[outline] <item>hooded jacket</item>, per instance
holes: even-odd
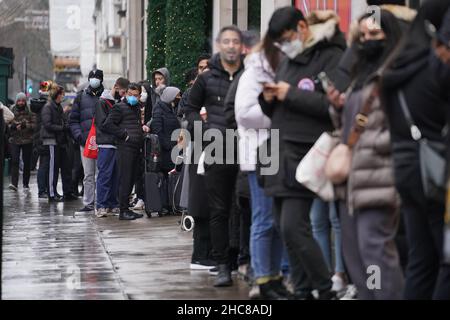
[[[278,174],[271,176],[267,176],[264,183],[267,196],[286,197],[314,197],[313,193],[308,190],[295,180],[295,174],[297,166],[323,132],[333,130],[329,110],[329,104],[326,94],[317,78],[318,74],[324,71],[328,74],[332,73],[336,68],[346,47],[345,39],[338,27],[339,19],[333,11],[315,11],[308,17],[309,27],[312,35],[309,40],[305,42],[303,51],[292,60],[286,57],[280,64],[275,77],[275,82],[285,81],[291,85],[284,102],[280,102],[276,100],[271,103],[266,103],[261,93],[259,100],[262,110],[272,121],[272,129],[279,130],[280,137],[279,148],[280,153]]]
[[[151,101],[153,108],[157,105],[155,104],[160,101],[160,97],[162,93],[166,87],[170,86],[170,80],[171,82],[170,73],[168,69],[166,67],[158,69],[152,73],[152,89],[149,93],[149,98],[151,98]],[[165,79],[165,85],[158,88],[155,81],[155,77],[157,73],[158,73],[162,74]]]
[[[2,102],[0,102],[0,109],[3,110],[3,117],[6,125],[7,124],[8,124],[14,120],[14,115],[9,108],[2,104]]]
[[[257,150],[268,138],[268,131],[271,126],[271,120],[262,111],[258,98],[263,90],[262,83],[272,83],[276,73],[272,69],[262,51],[251,54],[245,61],[245,71],[240,79],[236,95],[235,104],[235,115],[240,139],[239,142],[239,156],[240,166],[242,171],[255,171],[257,162]]]
[[[115,145],[115,139],[114,135],[110,134],[106,131],[104,126],[105,122],[113,107],[116,103],[115,98],[111,95],[111,91],[105,90],[102,95],[97,104],[95,111],[96,140],[96,143],[100,146],[104,146],[108,145],[113,146]]]
[[[162,159],[161,168],[166,171],[169,171],[173,169],[175,165],[171,159],[171,154],[172,150],[176,145],[178,141],[172,141],[172,133],[181,127],[177,117],[176,108],[171,105],[180,91],[179,89],[172,87],[167,87],[161,97],[161,101],[158,102],[154,109],[154,113],[151,125],[151,131],[158,136],[162,150]]]
[[[10,142],[14,144],[19,145],[32,144],[34,131],[36,127],[36,121],[35,116],[29,109],[28,104],[21,108],[15,105],[10,109],[14,115],[14,119],[10,125]],[[17,128],[18,125],[22,125],[22,127],[19,131]],[[26,127],[23,127],[24,123]]]

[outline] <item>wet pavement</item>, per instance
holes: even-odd
[[[19,188],[18,193],[7,189],[10,180],[6,179],[3,187],[4,197],[4,210],[2,260],[2,299],[55,300],[210,300],[248,299],[248,286],[235,278],[235,284],[232,288],[218,289],[212,287],[214,277],[203,271],[191,271],[189,267],[192,248],[192,233],[182,232],[178,224],[180,217],[147,218],[129,222],[119,221],[117,217],[97,219],[91,214],[73,214],[82,207],[82,201],[53,204],[37,198],[36,175],[32,175],[29,193]]]

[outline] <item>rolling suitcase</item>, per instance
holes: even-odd
[[[148,217],[151,218],[153,213],[157,213],[160,215],[162,211],[163,205],[161,197],[161,188],[163,179],[161,178],[161,174],[158,170],[160,166],[160,150],[158,136],[153,134],[148,134],[145,138],[144,152],[145,160],[144,186],[145,188],[145,211]]]

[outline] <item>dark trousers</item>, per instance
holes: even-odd
[[[274,205],[275,223],[280,231],[287,250],[291,269],[291,277],[296,293],[309,293],[316,289],[320,292],[328,290],[332,288],[331,276],[320,248],[313,236],[310,218],[310,212],[313,199],[299,198],[274,198]]]
[[[139,155],[139,163],[138,167],[136,171],[136,175],[135,190],[137,198],[143,200],[145,199],[144,177],[145,169],[145,160],[144,156],[141,152]]]
[[[49,187],[48,189],[49,181],[49,174],[50,158],[49,147],[47,146],[41,146],[39,147],[40,153],[39,165],[37,177],[39,195],[41,195],[49,192]]]
[[[350,216],[344,203],[340,203],[340,216],[342,232],[343,257],[350,277],[358,290],[358,299],[365,300],[398,300],[402,299],[402,293],[404,282],[399,256],[395,240],[395,236],[398,228],[399,214],[395,213],[393,209],[384,208],[361,210],[357,211],[353,216]],[[380,288],[371,288],[366,284],[372,273],[369,268],[373,266],[379,267],[380,275]]]
[[[240,222],[240,245],[238,261],[238,265],[243,265],[250,264],[250,244],[251,222],[252,213],[251,208],[250,199],[243,197],[239,197],[238,203],[238,207]]]
[[[136,173],[138,169],[139,162],[139,154],[140,150],[128,147],[119,146],[117,152],[117,157],[119,173],[119,203],[121,212],[125,212],[129,210],[129,197],[133,189],[136,179]]]
[[[229,247],[230,249],[229,228],[230,218],[233,195],[235,191],[235,187],[238,170],[237,165],[219,165],[215,164],[208,167],[205,177],[205,182],[207,190],[208,200],[210,211],[210,226],[211,238],[214,255],[214,260],[219,264],[230,264]]]
[[[99,152],[97,162],[98,173],[96,189],[97,193],[97,209],[112,209],[118,207],[118,192],[119,186],[117,162],[117,150],[108,148],[99,148]]]
[[[81,182],[82,184],[84,177],[84,172],[81,157],[81,152],[80,148],[78,144],[71,144],[70,146],[70,150],[69,155],[73,158],[71,163],[72,173],[73,190],[77,196],[78,194],[79,196],[79,186]]]
[[[193,244],[192,262],[200,262],[211,259],[211,237],[210,232],[209,219],[201,218],[199,217],[194,219],[195,223],[193,234],[194,241]]]
[[[49,176],[49,197],[55,197],[57,193],[58,174],[61,173],[63,192],[64,195],[69,195],[73,193],[72,186],[72,179],[70,163],[66,147],[67,146],[55,145],[53,146],[49,146],[50,155]]]
[[[17,187],[19,179],[19,172],[20,154],[22,150],[23,168],[23,186],[27,186],[29,185],[31,166],[32,144],[20,145],[12,144],[10,145],[11,159],[11,184]]]
[[[419,155],[410,158],[398,157],[394,156],[396,185],[402,200],[402,209],[409,253],[406,273],[404,298],[410,300],[450,299],[450,279],[449,266],[443,263],[443,239],[445,204],[425,199],[420,172]]]

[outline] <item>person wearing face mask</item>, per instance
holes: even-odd
[[[115,138],[117,149],[117,162],[119,173],[119,203],[120,209],[119,220],[135,220],[143,217],[143,214],[137,214],[129,209],[129,197],[131,193],[136,179],[139,162],[140,153],[143,146],[143,127],[141,123],[140,101],[141,95],[141,85],[132,82],[128,87],[126,95],[122,101],[114,105],[108,116],[103,124],[103,129]]]
[[[49,100],[42,110],[41,116],[42,120],[41,137],[44,146],[48,146],[50,154],[49,177],[49,202],[60,202],[66,200],[73,200],[77,198],[73,196],[71,169],[68,164],[69,164],[68,154],[66,148],[68,144],[68,137],[70,130],[61,105],[65,97],[65,92],[64,88],[52,82],[49,94]],[[57,193],[57,181],[59,170],[61,173],[64,199],[60,198]]]
[[[337,129],[340,129],[342,143],[347,144],[353,140],[351,166],[349,176],[343,184],[337,187],[341,192],[337,192],[341,200],[340,211],[343,253],[349,275],[358,290],[358,300],[401,300],[404,281],[399,256],[395,241],[400,215],[400,199],[395,187],[390,144],[390,133],[387,118],[384,111],[386,107],[380,98],[380,80],[379,75],[387,58],[396,47],[401,39],[402,33],[396,17],[388,11],[381,10],[381,25],[377,24],[369,14],[365,15],[358,20],[358,38],[354,40],[358,57],[352,71],[352,83],[346,94],[345,104],[335,103],[336,109],[331,110],[336,113],[335,122]],[[380,290],[371,290],[367,285],[367,269],[374,264],[380,268]],[[354,139],[356,127],[362,133]],[[363,123],[357,123],[357,119],[362,119]],[[334,88],[330,88],[328,92],[333,93]]]
[[[18,187],[20,154],[22,150],[22,156],[24,165],[23,170],[23,188],[28,191],[29,185],[31,165],[31,159],[33,143],[33,135],[36,125],[35,116],[29,109],[27,102],[27,96],[23,93],[19,93],[16,98],[16,104],[11,109],[14,115],[14,119],[12,123],[9,124],[10,130],[10,147],[12,159],[11,160],[11,183],[9,187],[11,189],[17,191]]]
[[[175,165],[171,158],[172,149],[176,146],[177,142],[172,140],[172,133],[181,127],[180,126],[176,113],[181,96],[181,92],[180,89],[173,87],[167,87],[161,96],[161,100],[155,106],[153,114],[153,119],[151,125],[151,132],[158,135],[162,151],[161,169],[166,176],[169,172],[174,169]]]
[[[439,78],[431,60],[435,54],[432,45],[432,38],[428,26],[433,25],[436,30],[440,30],[444,16],[450,7],[450,0],[429,0],[424,2],[406,35],[402,45],[390,60],[388,68],[383,75],[383,93],[386,104],[386,111],[390,125],[396,187],[401,197],[403,214],[409,251],[407,268],[405,274],[404,299],[413,300],[450,299],[450,267],[443,262],[443,239],[445,204],[445,197],[433,198],[426,196],[421,174],[422,167],[417,139],[418,130],[412,130],[403,111],[405,104],[416,126],[420,131],[422,138],[427,140],[430,146],[437,144],[445,147],[446,117],[450,108],[448,100],[448,82]],[[400,90],[404,95],[403,107],[399,96]],[[440,150],[442,157],[446,150]]]
[[[111,91],[105,90],[102,95],[97,104],[95,111],[96,141],[99,147],[98,152],[97,166],[98,172],[96,188],[97,193],[96,212],[96,216],[100,218],[119,213],[118,196],[118,189],[119,183],[118,179],[117,158],[117,149],[114,135],[109,133],[105,125],[106,120],[114,105],[120,102],[125,95],[130,83],[128,79],[122,78],[118,78],[115,83]]]
[[[279,131],[280,168],[277,174],[264,177],[265,194],[274,198],[274,206],[275,222],[280,231],[287,249],[291,271],[291,278],[297,299],[312,299],[312,290],[319,290],[319,299],[334,299],[336,294],[332,289],[331,276],[318,243],[314,239],[311,232],[310,211],[315,195],[295,180],[295,174],[297,166],[324,131],[332,131],[332,126],[327,97],[323,89],[316,81],[317,77],[321,72],[332,73],[336,68],[346,46],[345,39],[339,29],[338,18],[333,11],[314,11],[307,19],[300,10],[290,7],[283,7],[274,12],[270,23],[268,33],[278,47],[286,56],[280,63],[273,82],[264,83],[263,93],[258,98],[263,112],[272,120],[271,128]]]
[[[103,71],[98,69],[90,72],[88,77],[89,81],[89,87],[78,94],[74,102],[72,111],[70,116],[69,123],[73,138],[80,144],[81,155],[83,155],[86,142],[88,136],[91,128],[97,104],[104,90],[103,83]],[[82,157],[82,163],[84,171],[84,188],[83,203],[84,207],[77,212],[90,212],[94,211],[95,203],[95,196],[96,160]]]

